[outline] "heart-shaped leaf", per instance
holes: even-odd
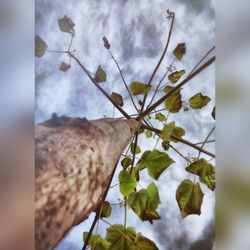
[[[112,208],[109,202],[105,201],[104,201],[101,208],[101,218],[106,217],[106,218],[110,217],[112,210]]]
[[[165,102],[165,107],[169,112],[174,113],[178,113],[182,106],[182,99],[181,95],[180,90],[169,96]],[[164,88],[164,92],[167,93],[174,88],[172,87],[168,86]]]
[[[149,85],[139,82],[132,82],[130,85],[130,90],[133,95],[136,95],[145,94],[149,92],[151,88]]]
[[[185,43],[179,43],[175,49],[174,49],[173,53],[178,60],[181,60],[183,56],[186,52],[186,50]]]
[[[104,82],[106,81],[106,75],[105,71],[100,67],[102,66],[99,66],[95,74],[95,78],[94,78],[97,83]]]
[[[156,119],[160,121],[165,121],[166,120],[166,116],[163,114],[159,112],[157,114],[156,112],[155,119]]]
[[[61,62],[60,68],[59,69],[64,72],[66,72],[71,66],[68,64],[64,62]]]
[[[186,169],[189,172],[195,174],[201,177],[205,177],[205,176],[214,174],[215,173],[215,169],[213,165],[208,162],[205,159],[201,158],[203,159],[199,159],[190,164]]]
[[[42,40],[40,36],[36,35],[35,38],[35,56],[38,57],[42,57],[45,53],[48,47],[48,46],[44,40]]]
[[[180,209],[182,218],[184,218],[189,215],[192,214],[196,214],[200,215],[201,213],[201,207],[204,195],[200,187],[199,183],[194,184],[191,180],[186,179],[179,185],[176,191],[176,198],[178,205]]]
[[[164,152],[160,152],[159,150],[155,149],[152,151],[145,151],[140,159],[137,163],[136,166],[135,171],[139,171],[138,172],[146,167],[150,176],[157,180],[167,167],[168,168],[172,163],[176,162],[168,156],[169,155]]]
[[[117,93],[113,92],[112,93],[111,98],[117,105],[122,106],[123,106],[124,102],[123,104],[123,99],[121,95]]]
[[[169,81],[172,83],[176,83],[181,77],[181,76],[185,74],[185,70],[180,70],[182,71],[176,71],[172,73],[168,76]]]
[[[118,180],[119,178],[120,188],[120,192],[124,195],[122,196],[127,196],[131,193],[134,192],[135,188],[137,184],[136,182],[128,172],[124,170],[123,170],[119,173]]]
[[[74,31],[75,33],[74,28],[75,24],[73,23],[72,19],[68,17],[65,14],[64,17],[60,19],[58,19],[58,22],[59,28],[62,32],[71,33],[69,34],[74,35]]]
[[[194,109],[199,109],[206,105],[211,100],[210,97],[206,96],[204,96],[200,93],[197,93],[197,94],[190,98],[189,101],[190,107]]]

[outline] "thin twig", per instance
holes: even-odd
[[[175,15],[174,13],[170,13],[171,15],[171,22],[170,29],[168,35],[167,42],[160,59],[155,68],[152,74],[148,83],[148,86],[151,86],[152,81],[155,75],[163,60],[167,51],[167,50],[170,40],[172,32],[172,30],[174,22]],[[141,109],[141,113],[142,113],[146,102],[147,94],[147,92],[144,96],[142,105]]]
[[[110,49],[108,49],[109,53],[110,53],[111,57],[115,63],[118,69],[123,82],[125,87],[127,90],[129,95],[134,107],[139,114],[139,110],[135,104],[135,103],[129,89],[124,77],[121,69],[117,61],[113,55]]]
[[[208,141],[204,141],[197,143],[194,144],[197,145],[205,143],[205,144],[208,143],[212,143],[216,141],[217,140],[206,140]]]
[[[156,88],[151,100],[147,106],[147,108],[151,105],[153,101],[155,96],[157,93],[158,89],[159,89],[161,84],[168,73],[169,71],[169,67],[168,69],[159,82]],[[172,66],[175,60],[175,57],[170,65],[170,68]]]
[[[170,145],[171,148],[184,159],[188,162],[190,163],[191,161],[186,157],[179,151],[174,147],[175,146]]]
[[[209,138],[211,134],[212,134],[215,129],[215,125],[208,134],[203,143],[204,144],[202,144],[200,149],[204,149],[203,148],[206,142]],[[199,158],[202,151],[200,150],[198,154],[198,158]]]

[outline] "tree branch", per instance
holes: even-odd
[[[157,107],[161,104],[170,96],[176,92],[190,80],[195,76],[201,72],[201,71],[207,67],[212,63],[215,61],[215,56],[214,56],[206,62],[191,74],[188,75],[184,80],[171,90],[165,95],[156,102],[153,104],[146,110],[139,115],[137,119],[140,120],[147,115]]]
[[[191,147],[206,154],[210,156],[215,157],[215,154],[208,151],[188,141],[182,138],[174,136],[175,135],[171,135],[172,138],[178,140],[178,141]],[[148,130],[152,131],[158,134],[162,133],[161,132],[161,130],[155,128],[142,124],[142,126],[141,127]]]
[[[128,119],[132,118],[119,106],[119,105],[115,103],[107,92],[100,86],[90,74],[89,72],[79,60],[79,59],[74,56],[71,52],[68,52],[69,56],[73,58],[81,68],[86,74],[88,77],[92,82],[106,97],[124,116]]]

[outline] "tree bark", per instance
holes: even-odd
[[[92,121],[88,121],[84,118],[77,118],[59,117],[55,116],[49,120],[36,126],[35,131],[35,192],[35,230],[36,250],[51,250],[58,243],[69,229],[87,218],[92,211],[95,211],[99,204],[103,194],[107,188],[110,177],[121,154],[130,141],[133,135],[140,125],[135,119],[127,120],[106,118]]]

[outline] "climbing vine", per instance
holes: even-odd
[[[35,56],[41,57],[48,53],[57,53],[66,54],[68,61],[60,62],[59,71],[66,72],[70,70],[73,59],[87,76],[94,86],[98,88],[121,114],[126,119],[136,118],[141,124],[141,128],[135,134],[129,146],[120,159],[110,179],[109,187],[102,198],[92,225],[89,232],[83,232],[83,250],[89,248],[98,250],[119,249],[129,250],[146,249],[153,250],[158,249],[157,245],[151,240],[147,238],[133,228],[127,226],[127,209],[131,209],[141,221],[153,222],[161,219],[160,215],[157,210],[160,203],[160,195],[157,185],[157,181],[166,170],[174,165],[175,161],[168,152],[171,148],[186,161],[186,172],[194,175],[194,180],[184,179],[176,189],[176,201],[179,207],[182,218],[192,214],[200,215],[203,196],[202,185],[206,185],[213,192],[215,188],[215,167],[207,160],[201,157],[202,153],[214,158],[215,154],[204,149],[205,143],[214,142],[208,139],[214,130],[214,127],[207,137],[201,144],[195,144],[183,138],[187,132],[170,118],[172,113],[189,112],[190,109],[205,109],[211,98],[204,93],[199,92],[187,100],[183,100],[181,92],[184,85],[215,61],[215,57],[208,58],[214,47],[209,50],[195,66],[188,75],[184,69],[178,67],[178,63],[186,55],[186,44],[182,42],[178,43],[172,53],[173,60],[160,80],[157,85],[153,84],[155,76],[165,57],[170,41],[175,18],[174,13],[167,10],[167,17],[170,23],[170,29],[167,37],[167,41],[161,57],[154,70],[148,82],[144,83],[137,80],[127,84],[121,68],[111,51],[111,45],[106,37],[103,37],[104,48],[108,51],[118,70],[129,97],[126,101],[121,94],[114,92],[110,93],[106,92],[100,83],[106,82],[106,72],[101,65],[97,66],[95,73],[91,73],[78,58],[75,51],[71,49],[75,35],[75,25],[71,18],[65,15],[57,21],[60,31],[67,33],[71,38],[67,50],[49,50],[47,44],[39,35],[35,35]],[[119,203],[120,207],[124,209],[124,223],[111,225],[107,219],[112,213],[112,205],[106,199],[115,171],[119,171],[117,185],[123,198]],[[175,148],[175,143],[182,143],[198,151],[198,156],[191,159],[185,156]],[[143,135],[146,139],[156,141],[152,148],[142,152],[137,139]],[[146,187],[142,188],[140,184],[140,173],[145,170],[153,181]],[[123,108],[124,103],[131,101],[137,113],[129,115]],[[105,238],[98,234],[99,220],[108,225]],[[215,119],[215,107],[211,112],[211,118]],[[161,150],[157,146],[161,141]],[[96,227],[96,234],[92,233]],[[152,100],[147,100],[150,95]]]

